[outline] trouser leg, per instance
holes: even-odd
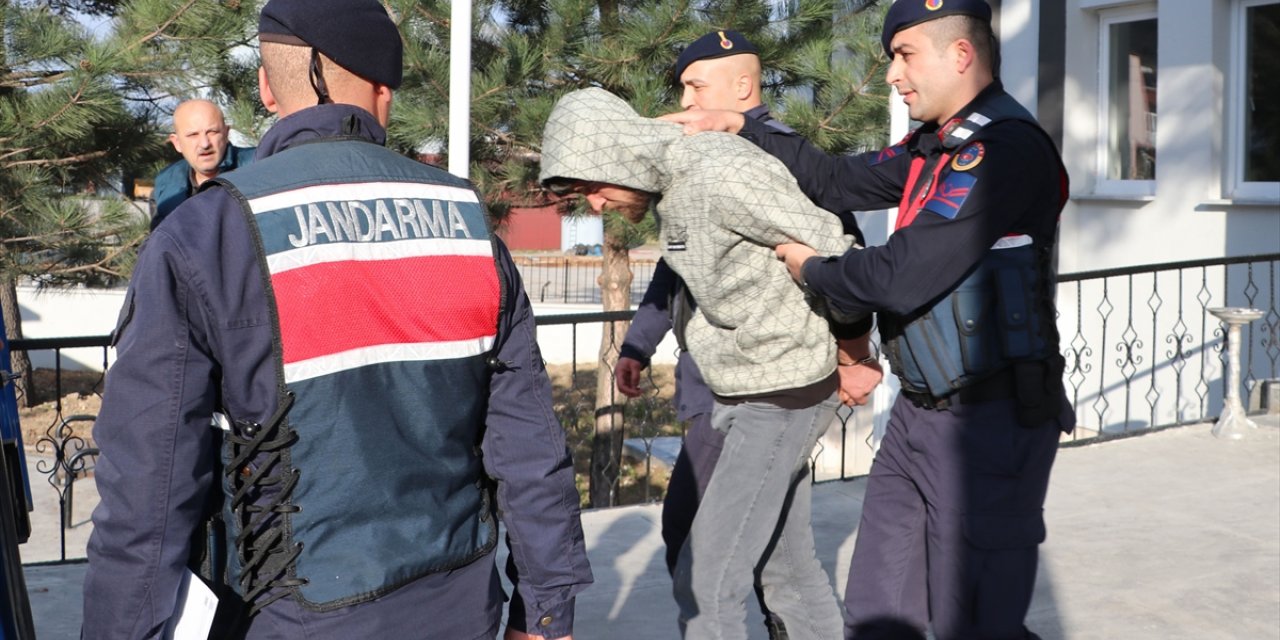
[[[1032,637],[1023,624],[1034,589],[1039,545],[1045,537],[1042,509],[1058,439],[1058,430],[1050,426],[1027,428],[1016,423],[1013,401],[996,401],[955,407],[926,416],[929,429],[917,432],[914,442],[923,453],[917,472],[928,502],[929,596],[933,630],[937,640],[1019,640]]]
[[[784,507],[784,515],[773,544],[761,564],[760,575],[766,601],[774,614],[784,622],[789,637],[795,640],[835,638],[839,636],[842,623],[840,608],[835,598],[830,579],[817,558],[811,521],[812,486],[809,468],[809,452],[830,423],[830,417],[824,412],[815,423],[814,432],[810,434],[810,447],[798,462],[799,470],[793,477],[791,493]]]
[[[679,606],[682,633],[691,638],[746,638],[744,601],[752,585],[754,571],[782,519],[782,513],[801,460],[811,450],[816,438],[811,438],[815,420],[824,419],[829,422],[837,401],[832,397],[823,403],[802,409],[784,409],[768,403],[747,402],[731,405],[718,404],[713,414],[713,426],[726,433],[724,449],[677,565],[674,593]],[[809,617],[821,617],[815,610]]]
[[[670,574],[674,574],[676,563],[693,521],[700,501],[709,483],[724,444],[724,435],[711,427],[711,413],[703,413],[692,417],[680,452],[673,468],[662,510],[662,534],[666,547],[665,560]]]
[[[926,574],[925,501],[912,475],[917,453],[909,444],[909,406],[900,400],[893,407],[883,440],[871,466],[845,592],[846,637],[862,640],[898,640],[904,638],[922,638],[928,621]]]
[[[690,420],[681,450],[674,465],[664,501],[662,515],[662,535],[666,546],[665,559],[670,576],[674,574],[677,561],[697,511],[698,507],[713,474],[724,444],[725,435],[711,427],[711,413],[694,415]],[[770,619],[777,620],[766,604],[762,587],[757,579],[754,585],[756,597],[767,624]]]

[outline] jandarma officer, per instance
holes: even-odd
[[[1055,324],[1053,254],[1058,216],[1066,197],[1066,175],[1054,144],[1025,109],[1005,92],[994,75],[998,51],[990,26],[991,8],[981,0],[898,0],[887,14],[881,42],[892,60],[886,76],[907,105],[911,118],[924,123],[901,143],[875,153],[833,158],[794,138],[763,135],[756,124],[725,112],[686,127],[737,130],[789,164],[807,194],[825,208],[867,210],[899,206],[897,229],[884,246],[824,259],[802,245],[783,245],[778,250],[795,277],[843,311],[877,311],[886,351],[903,387],[872,468],[846,591],[848,637],[917,637],[930,624],[937,638],[1034,638],[1023,623],[1034,585],[1038,546],[1045,536],[1042,508],[1060,430],[1071,430],[1075,420],[1062,388],[1062,363]]]
[[[393,91],[401,82],[401,39],[395,25],[377,0],[269,0],[260,17],[262,102],[281,119],[264,135],[255,165],[215,178],[156,229],[139,258],[115,335],[117,355],[94,434],[102,453],[97,468],[101,504],[95,512],[85,589],[84,638],[157,638],[177,609],[182,575],[193,569],[219,594],[219,616],[209,638],[494,638],[500,626],[504,598],[495,565],[498,507],[503,512],[518,590],[512,597],[507,637],[570,638],[575,595],[590,582],[571,463],[536,343],[529,302],[505,246],[489,233],[480,199],[471,184],[383,148]]]

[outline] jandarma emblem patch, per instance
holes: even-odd
[[[925,8],[930,11],[935,11],[939,9],[943,6],[943,0],[925,0],[924,5]]]
[[[952,168],[957,171],[967,171],[977,166],[983,159],[985,152],[985,146],[980,142],[975,142],[962,149],[954,158],[951,164]]]
[[[733,42],[729,39],[728,39],[723,31],[719,31],[717,32],[720,37],[720,45],[722,49],[729,50],[733,48]]]

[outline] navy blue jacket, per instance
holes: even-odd
[[[803,266],[806,285],[846,312],[888,312],[904,317],[920,311],[951,290],[974,268],[998,239],[1011,234],[1029,234],[1038,247],[1054,244],[1062,193],[1060,165],[1053,144],[1029,122],[1006,120],[981,129],[974,139],[986,148],[980,162],[964,170],[975,181],[954,208],[926,206],[913,223],[894,232],[885,244],[824,259],[813,258]],[[936,123],[925,124],[903,143],[879,151],[849,156],[829,156],[799,137],[770,135],[761,125],[748,120],[740,133],[783,161],[797,178],[802,190],[820,206],[832,210],[873,210],[897,207],[906,184],[912,157],[938,157],[943,151]],[[954,117],[962,119],[1004,91],[996,80]]]
[[[276,408],[277,394],[272,355],[272,326],[259,263],[239,204],[223,189],[210,187],[188,200],[149,238],[140,255],[115,334],[117,358],[111,369],[94,435],[102,453],[96,469],[101,502],[94,515],[85,588],[84,634],[85,638],[155,638],[174,609],[178,583],[188,564],[192,537],[208,509],[218,453],[209,418],[219,403],[238,419],[265,422]],[[504,246],[499,244],[499,273],[518,294],[501,319],[499,331],[506,338],[496,356],[510,366],[492,376],[482,448],[486,471],[498,481],[497,494],[518,575],[521,618],[508,624],[554,637],[572,632],[574,595],[591,582],[579,517],[573,470],[562,430],[552,409],[550,386],[535,339],[534,316],[515,267]],[[289,597],[269,605],[255,617],[248,637],[332,638],[381,637],[473,638],[496,633],[503,598],[492,552],[467,566],[414,580],[380,599],[326,613],[305,610]],[[345,134],[384,143],[385,133],[369,113],[348,105],[322,105],[285,117],[266,134],[258,151],[265,157],[306,140]]]
[[[191,181],[191,168],[188,162],[183,158],[165,167],[156,177],[152,197],[155,207],[150,225],[153,230],[184,201],[194,194],[196,187]],[[226,152],[217,168],[219,173],[225,173],[250,164],[255,157],[256,147],[243,148],[228,144]]]

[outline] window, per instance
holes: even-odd
[[[1231,113],[1231,144],[1228,151],[1231,178],[1230,196],[1236,199],[1274,201],[1280,200],[1280,117],[1280,62],[1280,3],[1275,0],[1244,0],[1236,6],[1233,18],[1232,41],[1234,48],[1232,57],[1231,94],[1228,103]]]
[[[1100,186],[1104,191],[1137,195],[1153,195],[1156,175],[1157,75],[1157,22],[1152,11],[1124,10],[1103,14],[1100,33],[1101,88]]]

